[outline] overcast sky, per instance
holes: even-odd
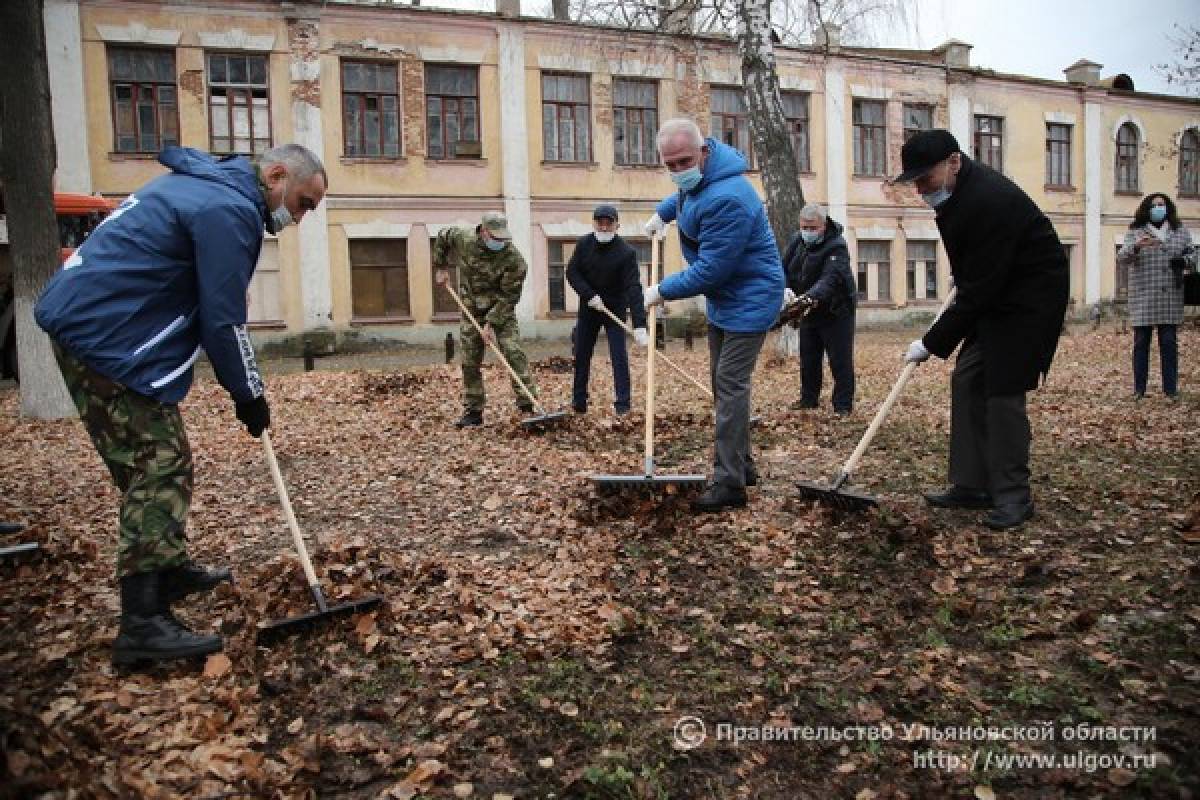
[[[1102,64],[1104,77],[1123,72],[1131,76],[1137,89],[1179,95],[1183,91],[1168,85],[1153,65],[1177,59],[1176,47],[1169,39],[1180,37],[1179,25],[1200,26],[1200,0],[1157,0],[1148,3],[1135,0],[914,0],[917,12],[907,25],[896,25],[878,32],[876,45],[929,49],[952,37],[973,45],[971,64],[1000,71],[1063,81],[1063,69],[1083,57]],[[422,0],[424,5],[458,8],[493,9],[492,0]],[[521,0],[523,14],[544,14],[550,0]],[[1130,13],[1135,8],[1145,9],[1141,14]]]

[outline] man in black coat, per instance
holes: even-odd
[[[810,307],[798,324],[801,371],[801,395],[798,408],[817,409],[822,385],[823,361],[827,353],[833,381],[832,406],[837,415],[846,415],[852,412],[855,387],[853,348],[855,325],[856,287],[842,226],[828,216],[824,208],[816,203],[804,206],[799,214],[800,230],[788,246],[783,259],[787,283],[786,302],[797,296]]]
[[[567,280],[579,297],[580,302],[574,336],[574,371],[572,405],[577,413],[587,412],[590,364],[600,327],[605,328],[613,371],[616,414],[626,414],[630,409],[631,399],[630,376],[624,329],[606,313],[606,309],[620,319],[625,319],[627,311],[632,311],[635,341],[643,347],[647,344],[646,313],[643,304],[636,251],[617,234],[618,214],[614,206],[603,204],[595,208],[593,215],[593,232],[578,239],[566,271]]]
[[[1030,432],[1025,393],[1035,388],[1049,370],[1063,322],[1069,294],[1069,266],[1053,225],[1022,189],[1003,175],[966,157],[948,130],[927,130],[912,137],[902,148],[903,172],[895,181],[912,183],[935,214],[957,289],[955,301],[921,339],[912,342],[904,359],[919,363],[933,354],[945,359],[962,343],[952,378],[951,438],[949,464],[949,489],[924,495],[933,506],[953,508],[992,508],[983,522],[996,531],[1016,527],[1034,515],[1029,483]]]

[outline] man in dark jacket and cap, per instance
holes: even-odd
[[[193,459],[178,404],[190,390],[194,363],[203,351],[235,404],[237,417],[256,438],[270,425],[269,407],[247,330],[247,290],[260,255],[264,229],[275,234],[320,205],[326,190],[326,173],[317,156],[301,145],[287,144],[268,150],[254,163],[242,157],[216,158],[189,148],[167,147],[158,158],[170,171],[135,191],[98,227],[53,276],[35,306],[35,320],[52,338],[58,364],[84,425],[122,495],[117,560],[122,615],[112,658],[119,664],[197,656],[221,650],[219,635],[197,635],[183,626],[170,610],[173,603],[230,579],[229,569],[210,570],[193,563],[187,555],[185,529],[193,486]]]
[[[613,369],[615,399],[614,408],[617,414],[628,413],[631,401],[630,376],[624,329],[606,311],[623,320],[628,310],[632,312],[635,339],[640,346],[647,346],[646,313],[643,306],[636,251],[616,232],[619,226],[617,210],[612,204],[601,204],[593,212],[593,232],[578,239],[566,269],[566,277],[580,301],[575,330],[574,369],[572,404],[577,413],[587,412],[590,365],[600,327],[605,329]]]
[[[962,343],[952,378],[951,434],[948,490],[924,495],[933,506],[949,508],[991,508],[983,522],[997,531],[1017,527],[1034,515],[1029,482],[1030,427],[1026,409],[1026,392],[1035,388],[1048,371],[1055,352],[1068,301],[1069,271],[1065,253],[1052,224],[1023,190],[1005,176],[965,156],[950,132],[937,129],[915,134],[902,148],[903,173],[894,180],[912,183],[934,211],[958,292],[953,303],[922,338],[911,343],[905,361],[922,362],[933,354],[945,359]]]
[[[832,404],[835,414],[846,415],[852,412],[855,386],[853,347],[855,327],[856,287],[842,226],[829,217],[821,205],[813,203],[804,206],[799,214],[800,229],[787,248],[783,260],[787,281],[785,303],[800,301],[807,310],[798,322],[801,371],[801,395],[798,408],[817,409],[822,385],[823,362],[827,354],[833,379]]]

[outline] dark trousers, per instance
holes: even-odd
[[[1163,393],[1174,396],[1177,392],[1178,372],[1178,354],[1177,325],[1157,325],[1162,378]],[[1145,395],[1148,380],[1150,340],[1155,326],[1135,326],[1134,331],[1133,366],[1135,393],[1139,395]]]
[[[713,482],[735,489],[745,489],[746,475],[754,469],[750,443],[750,422],[752,377],[758,355],[766,337],[766,333],[735,333],[725,331],[709,323],[708,332],[711,382],[715,398],[715,450]]]
[[[849,314],[818,325],[802,325],[799,329],[799,352],[801,367],[801,405],[814,407],[818,405],[823,379],[823,361],[827,354],[833,380],[832,405],[834,410],[840,412],[851,412],[853,405],[855,382],[853,359],[853,344],[855,329],[855,315]]]
[[[1024,392],[1010,395],[987,396],[985,389],[983,351],[978,341],[969,341],[959,354],[952,376],[951,434],[949,464],[949,482],[964,488],[989,491],[996,506],[1031,503],[1029,481],[1029,457],[1031,437]]]
[[[590,365],[600,328],[605,329],[613,372],[615,399],[614,408],[619,411],[629,411],[631,400],[630,377],[625,332],[616,322],[607,316],[585,306],[579,309],[574,335],[574,374],[572,396],[572,404],[576,409],[585,410],[588,405],[588,386],[590,375]]]

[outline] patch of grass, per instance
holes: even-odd
[[[1012,643],[1019,640],[1023,635],[1022,630],[1008,623],[1001,623],[985,631],[983,636],[985,643],[995,649],[1000,649],[1005,648]]]

